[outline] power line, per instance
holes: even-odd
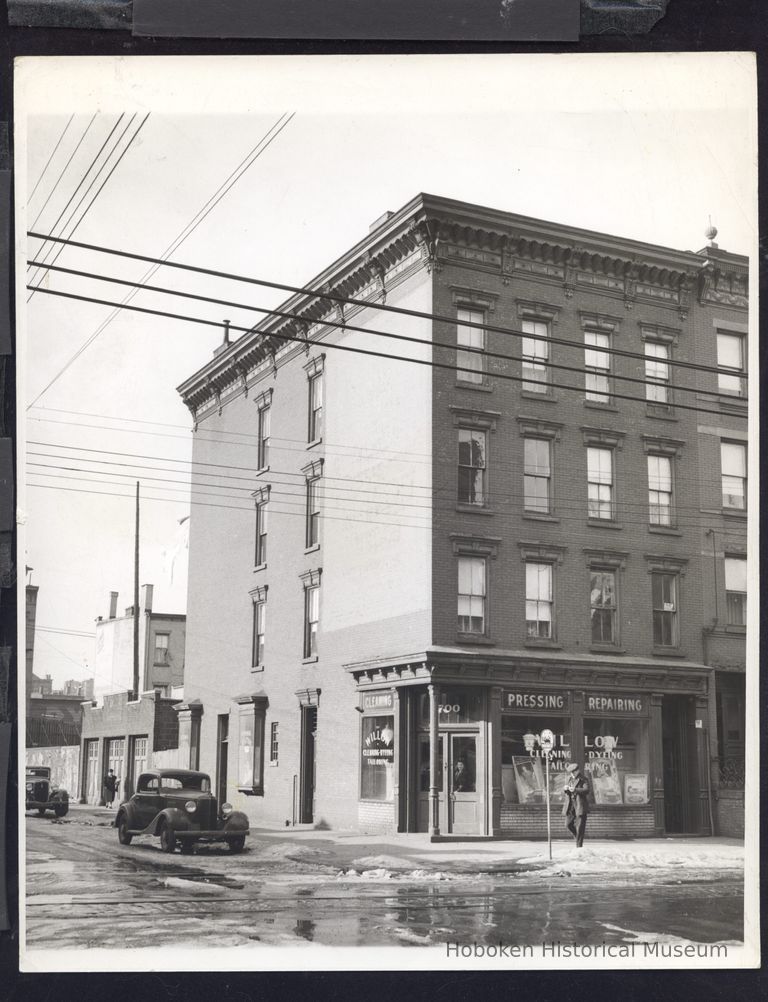
[[[141,281],[148,279],[186,240],[256,160],[260,157],[294,117],[295,113],[283,113],[226,179],[191,220],[165,249],[159,259],[153,259],[153,264],[142,277]],[[109,304],[115,307],[108,317],[103,321],[28,406],[27,410],[36,403],[77,359],[101,334],[135,295],[138,290],[133,290],[118,304]]]
[[[89,132],[99,112],[96,112],[91,118],[78,142],[74,148],[43,205],[39,211],[32,225],[34,229],[51,198],[57,189],[69,166]],[[40,251],[45,246],[46,240],[40,245]]]
[[[54,628],[38,626],[35,626],[35,632],[40,632],[62,634],[84,637],[95,637],[96,634],[92,632],[78,631],[61,628]]]
[[[416,310],[309,289],[211,269],[163,260],[99,245],[90,244],[57,237],[48,238],[78,248],[129,259],[150,262],[176,269],[278,290],[366,309],[373,309],[433,321],[443,322],[455,326],[458,322],[457,317]],[[583,350],[584,344],[578,344],[570,340],[532,333],[491,324],[463,320],[459,323],[463,327],[521,337],[530,340],[562,345],[569,348]],[[671,358],[663,361],[667,365],[717,374],[732,375],[734,370]],[[595,349],[605,354],[631,358],[645,362],[649,356],[626,350],[610,347]],[[327,325],[329,320],[297,317],[307,323]],[[41,238],[45,236],[28,230],[28,236]],[[274,336],[274,332],[265,329],[257,332]],[[249,333],[254,329],[249,328],[244,332]]]
[[[31,265],[39,264],[45,269],[94,280],[143,289],[147,291],[213,304],[289,319],[301,319],[297,314],[276,309],[269,309],[241,303],[128,280],[32,260]],[[459,350],[464,353],[511,362],[524,363],[528,360],[524,356],[512,355],[469,346],[461,346],[432,339],[429,343],[433,348],[445,349],[453,353]],[[352,325],[342,321],[325,320],[324,324],[338,329],[382,337],[423,346],[425,342],[422,338],[376,329]],[[628,376],[611,372],[606,374],[608,379],[660,388],[698,394],[702,391],[696,386],[684,386],[647,378]],[[537,359],[536,365],[548,369],[560,370],[585,375],[589,370],[584,366],[575,366]],[[707,395],[732,399],[732,395],[713,392]],[[609,397],[615,395],[607,391],[604,395]],[[746,398],[738,398],[746,403]],[[525,382],[534,382],[529,378]],[[464,368],[458,371],[469,371]]]
[[[74,112],[65,125],[63,130],[60,135],[33,188],[27,200],[27,205],[30,204],[47,170],[74,118]],[[39,214],[31,226],[35,226],[39,218]]]
[[[413,358],[324,341],[322,346],[335,350],[438,368],[458,373],[466,372],[466,368],[432,360]],[[140,313],[221,328],[221,322],[170,312],[122,304],[121,308]],[[28,285],[27,288],[34,288],[44,294],[78,301],[89,302],[100,305],[114,306],[121,305],[111,301]],[[675,403],[674,408],[715,415],[721,417],[721,411],[689,404]],[[499,372],[493,374],[495,378],[520,383],[531,383],[530,378]],[[270,335],[280,340],[306,345],[306,339],[282,333],[270,332]],[[608,395],[613,399],[620,399],[648,405],[647,399],[619,393],[612,392]],[[584,393],[583,388],[560,383],[548,382],[547,387],[573,392]],[[248,333],[253,329],[230,324],[229,329]],[[733,415],[741,418],[747,415]],[[428,347],[428,341],[423,346]]]
[[[89,203],[85,208],[70,232],[70,237],[74,234],[82,223],[88,213],[141,131],[149,116],[149,111],[137,128]],[[136,117],[134,114],[105,161],[70,216],[68,223],[70,222],[108,162],[109,158],[114,153]],[[63,245],[58,248],[54,261],[55,262],[66,247]],[[31,293],[30,298],[35,293]]]

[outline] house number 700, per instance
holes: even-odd
[[[458,714],[461,710],[460,704],[444,704],[438,706],[438,711],[441,713],[448,714],[453,713]]]

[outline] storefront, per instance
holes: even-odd
[[[546,832],[547,786],[556,836],[564,833],[560,819],[567,764],[576,761],[589,777],[590,833],[609,836],[646,836],[677,832],[710,833],[709,782],[706,765],[707,674],[704,670],[676,675],[671,672],[612,674],[595,672],[575,685],[550,682],[503,684],[500,671],[492,683],[454,677],[424,682],[410,665],[408,678],[397,677],[389,688],[365,688],[360,694],[360,821],[367,828],[429,832],[432,836],[543,837]],[[545,727],[556,735],[548,762],[539,739]],[[368,679],[357,678],[361,690]]]

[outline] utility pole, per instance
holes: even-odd
[[[140,484],[137,480],[136,487],[135,541],[134,572],[134,592],[133,615],[134,622],[133,637],[133,699],[139,699],[139,626],[140,622],[139,599],[139,497]]]

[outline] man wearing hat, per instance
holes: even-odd
[[[562,813],[565,819],[565,825],[574,837],[578,848],[582,848],[588,810],[587,798],[588,790],[588,782],[577,763],[570,763],[565,767],[569,775],[568,781],[564,789],[565,800]]]

